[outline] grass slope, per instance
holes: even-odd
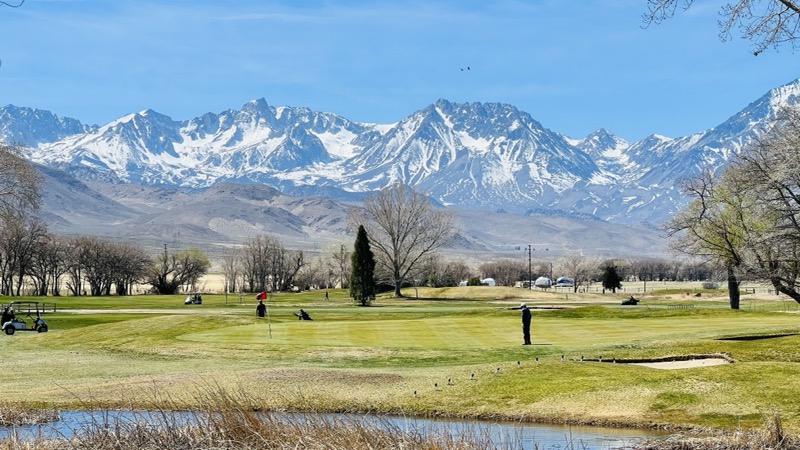
[[[786,429],[800,432],[800,413],[793,399],[800,386],[800,339],[797,315],[789,313],[785,300],[770,298],[748,299],[749,309],[731,312],[720,294],[705,292],[699,299],[681,289],[649,292],[637,307],[621,307],[619,295],[547,293],[500,288],[418,289],[422,299],[379,298],[373,308],[354,307],[343,291],[330,291],[330,301],[324,301],[320,292],[278,295],[269,299],[269,320],[255,317],[252,297],[205,295],[203,305],[183,306],[181,297],[73,298],[57,299],[58,312],[46,314],[51,332],[0,336],[0,351],[4,352],[2,393],[6,401],[48,407],[127,406],[147,407],[165,403],[196,406],[197,392],[211,387],[246,391],[262,408],[341,411],[374,411],[580,423],[601,423],[646,426],[761,426],[764,416],[779,411]],[[734,364],[677,370],[664,370],[609,362],[615,359],[656,357],[703,353],[727,353],[738,361]],[[533,346],[521,346],[519,312],[506,309],[521,300],[534,307]],[[299,321],[291,314],[303,306],[315,321]],[[753,335],[774,337],[753,340],[723,340],[719,338]],[[674,304],[692,304],[694,308],[676,309]],[[580,362],[581,356],[606,362]]]

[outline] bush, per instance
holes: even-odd
[[[469,278],[467,285],[470,286],[481,286],[482,284],[480,278],[476,277],[473,277]]]

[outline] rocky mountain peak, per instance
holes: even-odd
[[[285,191],[306,192],[316,190],[343,196],[366,193],[400,182],[419,187],[442,204],[517,211],[551,211],[633,223],[659,223],[681,202],[674,190],[680,179],[706,167],[722,167],[733,152],[746,146],[774,121],[779,108],[799,102],[800,84],[799,80],[772,90],[717,127],[687,136],[671,138],[655,134],[630,144],[602,127],[583,139],[572,139],[548,128],[515,106],[501,103],[457,102],[440,99],[393,124],[381,125],[354,122],[333,113],[317,112],[305,107],[269,106],[264,98],[249,101],[241,109],[206,114],[180,122],[150,110],[125,116],[101,127],[87,127],[74,120],[63,120],[50,113],[8,106],[0,110],[0,131],[4,136],[28,143],[32,160],[53,167],[64,167],[73,174],[111,172],[122,181],[200,189],[225,180],[267,183]]]

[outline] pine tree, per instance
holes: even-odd
[[[363,226],[359,226],[352,256],[352,268],[350,280],[350,296],[361,306],[369,306],[375,297],[376,291],[376,286],[374,278],[375,261],[373,253],[370,246],[366,230]]]
[[[622,287],[621,283],[621,279],[617,271],[616,267],[612,265],[606,267],[602,275],[602,284],[604,289],[611,289],[615,293],[617,289]]]

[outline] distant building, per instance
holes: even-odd
[[[557,287],[573,287],[574,285],[574,280],[565,276],[564,276],[557,278],[555,285]]]
[[[494,279],[492,278],[486,278],[481,280],[481,284],[483,285],[490,286],[496,286],[496,283]]]
[[[540,277],[535,280],[534,286],[543,289],[547,289],[551,287],[552,285],[552,280],[548,277]]]

